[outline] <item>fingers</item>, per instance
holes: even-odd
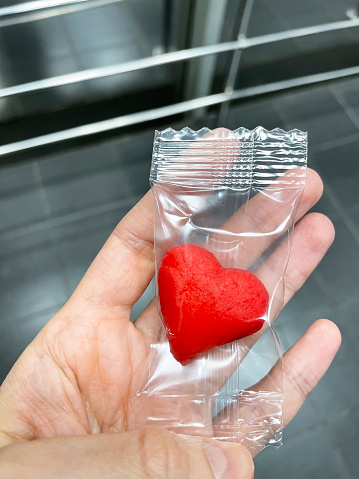
[[[283,291],[278,286],[279,280],[283,275],[287,261],[288,253],[288,245],[285,241],[274,251],[257,271],[257,275],[265,285],[268,291],[273,293],[273,299],[270,314],[272,320],[276,317],[281,309],[300,288],[319,263],[331,245],[334,239],[334,227],[330,220],[325,216],[319,213],[312,213],[305,216],[296,226],[294,230],[290,255],[288,264],[286,268],[284,280],[285,285],[283,302]]]
[[[288,253],[288,245],[283,243],[275,250],[258,270],[257,275],[265,285],[268,291],[274,295],[270,307],[269,315],[272,324],[281,310],[290,300],[295,293],[301,288],[307,279],[315,269],[333,242],[334,236],[334,227],[330,220],[325,216],[319,213],[312,213],[307,215],[297,223],[294,229],[290,257],[287,266],[284,280],[285,284],[284,292],[280,286],[283,273],[286,265]],[[262,335],[268,326],[266,322],[264,327],[257,333],[242,340],[240,360],[243,360],[250,349],[258,340]],[[230,375],[238,364],[232,364],[232,368],[229,372]]]
[[[119,434],[107,434],[57,438],[44,440],[39,440],[8,447],[0,450],[0,476],[9,479],[49,479],[61,477],[75,477],[79,479],[113,479],[117,478],[130,479],[229,479],[233,477],[240,479],[252,479],[254,472],[253,462],[248,450],[237,444],[215,442],[209,439],[197,437],[180,436],[163,429],[149,429]]]
[[[284,428],[293,419],[303,404],[306,398],[326,372],[334,358],[341,344],[341,335],[337,326],[332,322],[322,318],[314,323],[297,343],[285,353],[283,363],[283,385],[284,393],[283,416]],[[274,370],[272,375],[276,374]],[[332,400],[335,401],[334,395]]]
[[[290,300],[295,293],[301,288],[307,279],[315,269],[333,242],[334,236],[334,227],[330,220],[325,216],[319,213],[312,213],[307,215],[297,223],[294,229],[291,250],[289,260],[287,265],[288,250],[288,246],[285,241],[274,251],[257,271],[257,275],[264,284],[272,297],[269,314],[271,323],[273,323],[281,310]],[[266,322],[264,326],[258,333],[243,339],[242,346],[242,350],[246,353],[256,342],[268,326]],[[284,279],[284,290],[281,286]],[[285,269],[285,278],[283,276]]]
[[[139,298],[149,283],[154,273],[153,231],[153,195],[149,191],[123,219],[117,226],[95,259],[74,293],[75,298],[81,297],[104,306],[119,306],[126,310],[130,309]]]
[[[252,198],[237,211],[228,222],[221,227],[222,232],[218,232],[210,237],[208,249],[215,253],[222,265],[226,267],[239,267],[243,269],[249,268],[273,242],[279,238],[312,207],[316,204],[323,192],[323,185],[319,176],[314,170],[308,169],[305,188],[297,210],[293,210],[295,204],[298,204],[298,196],[301,192],[294,188],[279,186],[275,183]],[[295,170],[297,177],[304,175],[302,171]],[[287,174],[293,174],[293,170]]]
[[[285,353],[282,363],[278,362],[267,377],[250,390],[253,400],[248,405],[240,403],[239,411],[231,411],[243,419],[242,434],[247,437],[253,437],[253,430],[255,426],[255,434],[266,442],[271,438],[265,419],[269,420],[274,406],[268,401],[262,399],[262,395],[274,391],[274,385],[281,384],[283,375],[284,400],[283,405],[283,423],[284,427],[293,419],[303,404],[306,398],[326,372],[340,347],[341,337],[339,330],[335,324],[325,319],[321,319],[312,324],[305,334]],[[254,457],[262,447],[255,447],[255,443],[244,440],[243,445],[250,448]],[[223,413],[216,420],[216,424],[221,424]],[[263,430],[259,428],[258,424],[262,424]],[[335,401],[335,394],[332,399]]]
[[[208,444],[204,447],[207,457],[211,465],[213,473],[213,477],[216,479],[230,479],[234,478],[239,479],[254,479],[254,464],[249,451],[241,445],[232,443],[221,443],[217,442]]]

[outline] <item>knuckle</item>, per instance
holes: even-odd
[[[299,266],[292,265],[288,270],[285,275],[285,288],[289,293],[289,297],[292,297],[301,287],[305,282],[308,276],[301,270]]]
[[[151,479],[183,479],[189,477],[189,461],[188,456],[179,444],[174,434],[167,430],[158,428],[148,428],[139,432],[139,449],[141,460],[141,467],[144,477]]]
[[[304,402],[308,395],[318,382],[320,380],[313,374],[308,369],[305,373],[298,368],[293,369],[293,365],[289,365],[283,360],[283,374],[289,382],[298,395],[301,401]]]
[[[275,221],[270,211],[264,207],[258,207],[254,208],[251,208],[247,217],[248,225],[252,232],[261,233],[267,233],[272,231],[275,227]]]

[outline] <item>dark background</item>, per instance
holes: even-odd
[[[309,166],[321,173],[325,186],[324,196],[315,209],[329,215],[336,227],[336,239],[330,251],[315,272],[279,317],[277,330],[284,349],[292,345],[316,318],[327,317],[337,322],[343,336],[343,344],[331,368],[284,434],[284,446],[279,449],[268,448],[256,458],[256,478],[359,478],[359,460],[357,448],[359,436],[359,326],[358,322],[359,248],[359,78],[354,76],[247,98],[230,104],[229,113],[223,124],[218,124],[219,106],[174,116],[39,148],[23,149],[15,154],[3,154],[1,146],[105,119],[180,102],[195,97],[223,92],[233,54],[224,52],[213,60],[206,89],[199,79],[201,70],[209,66],[201,60],[192,60],[30,93],[16,94],[0,100],[0,383],[6,375],[21,352],[49,319],[66,301],[114,226],[147,190],[154,129],[210,126],[284,128],[307,129],[309,137]],[[55,13],[36,20],[30,16],[35,13],[4,15],[4,6],[15,6],[15,1],[9,0],[0,7],[0,89],[68,73],[115,64],[181,49],[236,39],[243,2],[227,0],[217,38],[201,35],[201,9],[209,14],[213,1],[127,0],[65,13],[66,6],[45,10]],[[238,89],[359,65],[359,27],[253,47],[244,51],[234,87]],[[351,0],[255,0],[248,30],[249,37],[347,19],[347,11],[357,5]],[[152,285],[133,310],[134,318],[153,295]]]

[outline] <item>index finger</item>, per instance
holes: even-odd
[[[249,269],[267,249],[273,243],[289,230],[293,224],[301,218],[321,197],[323,190],[323,186],[320,176],[313,170],[308,168],[306,175],[306,185],[303,192],[299,187],[291,188],[281,186],[276,183],[259,192],[234,213],[231,218],[208,239],[208,248],[213,251],[223,267],[238,267],[242,269]],[[305,168],[293,173],[298,178],[305,177]]]
[[[104,306],[118,306],[128,312],[144,291],[154,274],[154,261],[153,238],[154,229],[153,220],[153,195],[149,191],[130,211],[118,224],[93,262],[78,286],[74,294],[74,299],[83,298]]]

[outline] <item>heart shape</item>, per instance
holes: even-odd
[[[233,268],[223,268],[214,255],[203,248],[192,244],[173,247],[168,250],[160,266],[158,278],[159,295],[162,314],[167,333],[171,351],[176,360],[185,365],[200,354],[217,346],[223,345],[250,335],[260,330],[264,322],[263,316],[268,310],[269,295],[262,282],[250,271]]]

